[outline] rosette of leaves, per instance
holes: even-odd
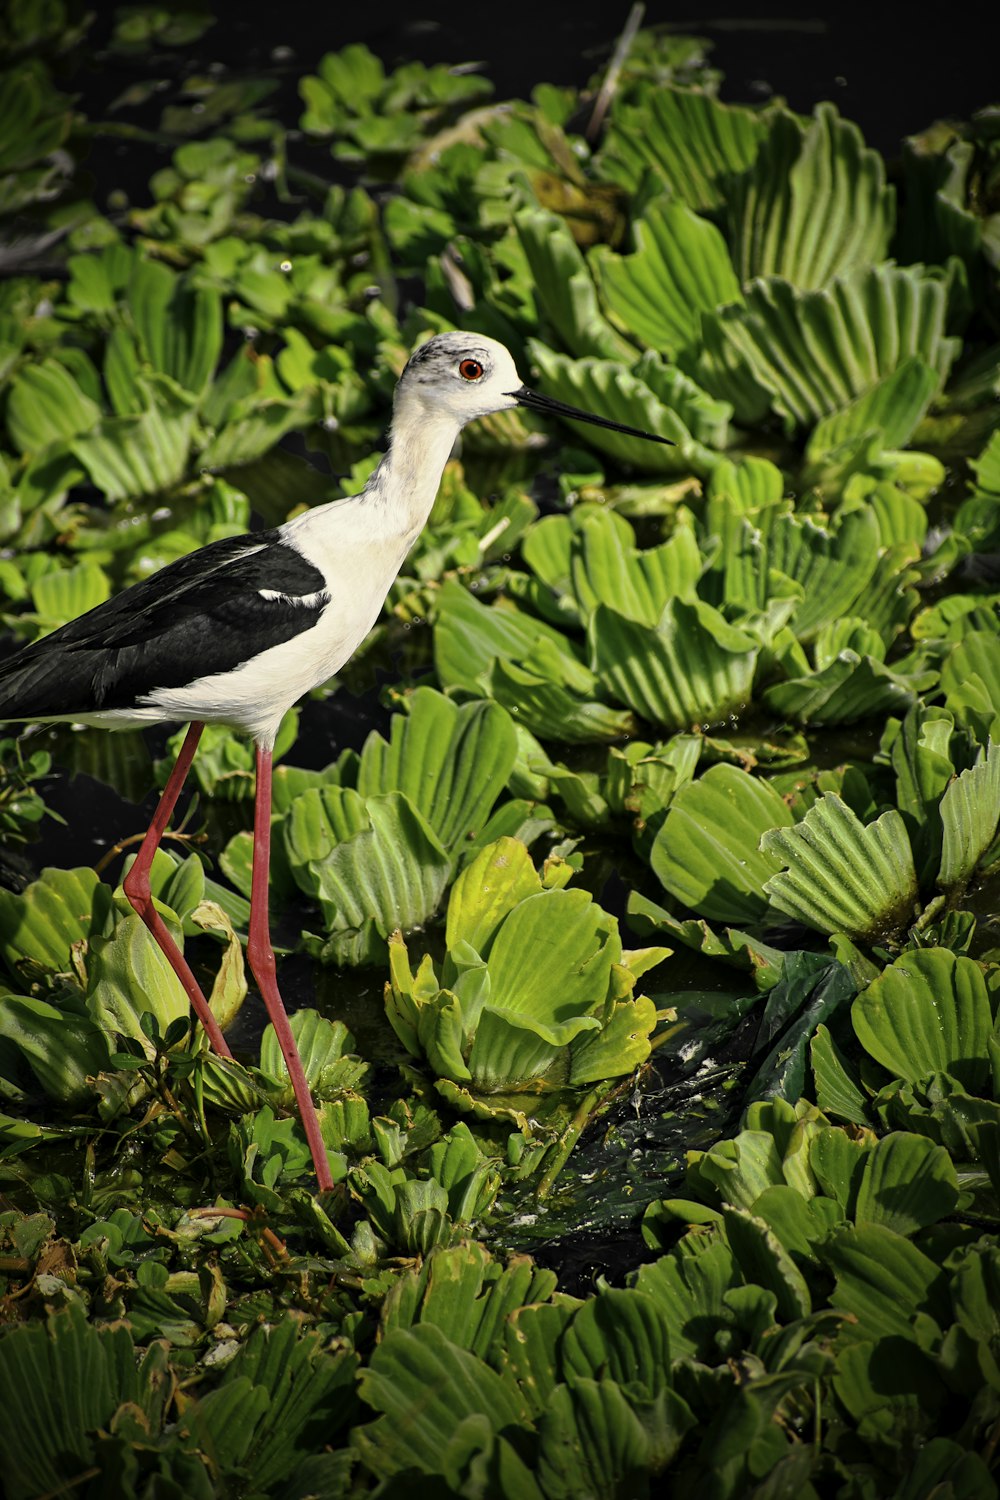
[[[954,526],[972,552],[991,553],[1000,550],[1000,431],[994,431],[978,456],[968,462],[972,475],[967,496],[956,512]],[[992,601],[988,594],[981,602],[988,611]],[[970,608],[978,607],[975,594],[970,594]]]
[[[75,165],[65,148],[74,121],[70,98],[55,89],[44,63],[36,57],[0,73],[0,215],[16,213],[33,203],[51,200],[65,188]]]
[[[518,751],[512,718],[498,705],[480,701],[459,706],[431,688],[419,688],[411,695],[408,714],[395,716],[389,742],[377,733],[370,736],[359,758],[333,767],[327,776],[293,796],[281,827],[288,867],[300,889],[319,903],[325,922],[326,936],[308,940],[307,946],[325,962],[364,965],[384,960],[386,939],[398,928],[408,932],[433,916],[456,868],[469,853],[509,827],[520,828],[527,810],[524,804],[508,804],[491,817],[493,807],[514,766]]]
[[[180,982],[138,915],[90,870],[48,869],[20,895],[0,890],[0,951],[15,982],[26,992],[0,994],[0,1073],[9,1092],[32,1091],[32,1082],[57,1103],[78,1104],[93,1098],[92,1079],[110,1068],[117,1050],[131,1051],[140,1061],[152,1059],[162,1038],[188,1043],[192,1030],[190,1005]],[[222,957],[207,997],[215,1015],[224,1028],[233,1021],[247,992],[242,947],[228,917],[206,889],[204,870],[195,855],[178,865],[165,851],[159,851],[150,874],[154,899],[176,943],[204,932],[221,941]]]
[[[658,79],[641,81],[613,101],[611,116],[598,158],[600,170],[635,193],[650,169],[670,194],[698,213],[714,212],[724,206],[729,179],[750,168],[768,131],[768,111],[722,103],[713,87],[682,87]]]
[[[492,94],[490,82],[467,66],[427,65],[413,61],[387,75],[381,61],[361,43],[323,56],[316,75],[303,76],[298,87],[306,108],[300,122],[307,134],[331,139],[331,151],[338,159],[365,163],[379,176],[392,175],[424,139],[441,128],[463,108]]]
[[[173,153],[171,164],[154,174],[148,186],[155,201],[153,207],[133,209],[132,223],[144,235],[160,241],[173,241],[188,251],[206,246],[226,234],[233,233],[254,187],[261,165],[260,156],[221,135],[205,141],[187,141]]]
[[[902,812],[894,808],[866,826],[841,798],[831,792],[816,802],[797,827],[764,834],[761,849],[780,856],[785,868],[765,883],[764,892],[777,908],[822,932],[843,931],[867,941],[894,936],[917,915],[920,887],[913,847]],[[906,805],[924,871],[923,890],[929,900],[921,920],[926,921],[946,904],[957,905],[970,880],[997,859],[996,837],[1000,818],[1000,745],[993,743],[935,796],[934,778],[940,776],[940,750],[932,732],[921,745],[913,735],[897,747],[901,805]]]
[[[943,262],[952,254],[961,258],[967,270],[974,295],[995,328],[1000,309],[1000,287],[998,283],[997,222],[995,184],[1000,155],[997,140],[995,105],[977,112],[967,121],[938,121],[927,130],[904,141],[903,178],[906,190],[899,239],[900,258],[932,257]]]
[[[13,451],[12,489],[26,523],[19,535],[22,545],[42,541],[71,490],[89,481],[107,501],[122,504],[154,496],[170,496],[183,507],[185,486],[205,487],[204,471],[245,467],[271,452],[283,434],[325,415],[339,421],[368,408],[346,356],[324,362],[303,337],[290,341],[277,359],[240,350],[217,376],[223,338],[222,299],[216,290],[120,246],[70,258],[71,277],[60,310],[67,324],[101,333],[101,369],[82,346],[56,343],[44,357],[23,360],[11,375],[5,411],[7,441]]]
[[[642,105],[622,106],[631,123],[626,132],[611,126],[600,162],[620,164],[618,148],[649,155],[670,192],[644,202],[632,225],[633,251],[623,255],[602,244],[585,260],[555,216],[526,208],[516,220],[530,266],[541,334],[574,354],[616,362],[615,383],[629,390],[639,375],[672,412],[675,425],[660,427],[679,443],[672,455],[630,452],[629,460],[643,467],[666,467],[684,457],[696,472],[725,440],[724,417],[755,424],[772,409],[791,426],[808,426],[863,401],[869,427],[876,428],[874,405],[894,429],[894,447],[907,440],[946,375],[959,345],[945,333],[950,281],[919,265],[900,269],[884,263],[894,222],[894,202],[879,155],[865,147],[857,128],[824,104],[806,121],[778,108],[755,114],[702,94],[668,86],[640,94]],[[924,371],[902,403],[887,389],[898,369],[916,359]],[[706,442],[706,416],[718,413],[708,457],[690,441]],[[624,445],[605,436],[587,438],[608,452],[623,457]],[[651,352],[640,369],[628,351],[635,346]],[[632,421],[650,401],[636,392]],[[673,120],[669,138],[662,125],[665,115]]]
[[[632,896],[630,906],[667,933],[719,957],[732,956],[727,945],[746,936],[731,931],[725,941],[708,932],[705,921],[760,930],[790,918],[839,942],[846,936],[853,943],[898,945],[905,930],[916,923],[915,934],[945,911],[960,910],[966,889],[993,869],[1000,857],[1000,747],[994,742],[981,749],[944,709],[915,707],[885,733],[883,753],[896,777],[896,805],[879,813],[871,778],[860,766],[819,775],[809,799],[781,792],[797,778],[761,778],[734,765],[718,764],[675,790],[648,850],[649,861],[666,891],[705,922],[680,921],[643,897]]]
[[[734,477],[714,488],[706,514],[702,548],[711,557],[698,589],[702,595],[724,606],[763,610],[782,598],[788,602],[788,620],[771,631],[763,702],[783,718],[805,724],[850,723],[906,708],[937,682],[933,658],[919,651],[890,665],[885,657],[919,606],[916,590],[919,538],[926,527],[923,510],[899,491],[869,496],[864,504],[840,506],[834,516],[796,513],[787,501],[769,494],[763,503],[746,503]],[[919,518],[912,541],[905,533],[912,524],[911,503]]]
[[[664,475],[686,473],[708,476],[728,442],[728,424],[733,411],[726,398],[718,399],[707,393],[694,379],[653,352],[627,361],[592,357],[576,359],[557,353],[536,339],[529,343],[530,357],[541,373],[543,390],[556,399],[585,410],[598,411],[619,422],[670,439],[673,446],[661,445],[596,427],[586,434],[587,445],[640,472]]]
[[[182,1428],[163,1395],[163,1381],[170,1381],[172,1338],[156,1338],[145,1353],[135,1347],[136,1323],[122,1318],[113,1328],[89,1323],[80,1304],[71,1301],[49,1319],[13,1328],[0,1344],[0,1391],[11,1417],[0,1440],[0,1456],[10,1497],[19,1500],[70,1484],[85,1467],[108,1493],[121,1492],[120,1464],[123,1453],[140,1484],[144,1473],[155,1486],[164,1481],[196,1500],[207,1500],[215,1485],[206,1478],[208,1463],[226,1484],[252,1470],[261,1495],[275,1494],[289,1481],[311,1487],[316,1433],[321,1426],[331,1435],[349,1422],[355,1406],[351,1393],[359,1358],[346,1347],[331,1351],[317,1332],[303,1332],[294,1319],[279,1319],[273,1326],[259,1327],[234,1349],[220,1382],[188,1406]],[[182,1328],[193,1342],[196,1326],[185,1306],[164,1290],[168,1268],[158,1264],[144,1285],[173,1337],[180,1343]],[[53,1414],[41,1438],[32,1406],[40,1398]],[[214,1296],[225,1306],[227,1284],[216,1268]],[[105,1437],[113,1425],[120,1434],[110,1446]],[[154,1312],[151,1326],[161,1326]]]
[[[523,1129],[551,1095],[605,1083],[631,1072],[646,1059],[656,1015],[652,1001],[632,994],[638,977],[669,952],[658,947],[623,955],[616,919],[602,910],[585,890],[563,888],[571,868],[562,864],[538,874],[523,843],[506,837],[483,849],[455,881],[449,900],[445,937],[447,953],[438,970],[426,953],[413,973],[405,940],[397,934],[390,943],[390,981],[386,990],[386,1014],[407,1051],[431,1069],[441,1092],[453,1105],[485,1116],[513,1118]]]
[[[633,713],[611,705],[596,673],[587,666],[582,648],[555,627],[511,605],[488,607],[454,580],[446,580],[437,596],[434,627],[434,649],[437,677],[444,687],[489,696],[518,716],[518,722],[541,738],[578,742],[597,740],[614,741],[634,732],[637,726]]]
[[[438,596],[435,624],[435,657],[439,679],[447,686],[491,695],[518,716],[518,722],[541,738],[567,741],[612,740],[636,733],[636,716],[674,732],[723,722],[748,703],[762,638],[759,618],[746,614],[733,623],[717,608],[693,595],[689,581],[697,551],[668,545],[651,557],[648,571],[641,556],[627,577],[628,559],[622,568],[621,542],[611,528],[605,555],[599,561],[599,586],[617,597],[621,608],[600,602],[592,588],[587,596],[587,653],[565,633],[504,601],[489,609],[454,582],[447,582]],[[546,600],[528,591],[525,597],[545,610]],[[580,615],[569,596],[566,616]],[[675,598],[670,591],[674,582],[685,591]],[[622,595],[614,595],[615,582],[622,582]]]
[[[534,302],[523,273],[533,274],[530,249],[511,228],[523,213],[552,212],[552,223],[562,245],[583,246],[598,242],[618,243],[625,228],[626,193],[620,186],[595,178],[589,167],[589,149],[584,137],[567,133],[576,113],[577,97],[574,90],[541,84],[532,90],[531,102],[516,99],[466,112],[455,128],[425,142],[410,158],[400,180],[402,191],[385,205],[383,222],[388,239],[404,266],[425,274],[427,305],[449,318],[469,288],[477,302],[487,301],[510,317]],[[580,256],[571,254],[567,264],[572,275]],[[583,296],[593,302],[592,289]]]
[[[0,741],[0,834],[6,841],[19,842],[27,838],[27,831],[39,823],[47,814],[61,821],[58,814],[49,813],[42,796],[35,783],[44,781],[50,771],[52,759],[48,752],[39,749],[24,756],[17,740],[3,737]]]

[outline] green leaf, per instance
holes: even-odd
[[[812,1309],[811,1298],[804,1278],[787,1251],[765,1220],[743,1209],[726,1207],[722,1214],[726,1237],[746,1282],[771,1290],[776,1299],[776,1312],[779,1319],[791,1323],[795,1318],[808,1316]]]
[[[490,1089],[520,1079],[503,1059],[503,1038],[513,1026],[540,1039],[548,1052],[566,1045],[582,1031],[600,1026],[592,1011],[603,1008],[613,964],[620,960],[621,950],[616,921],[595,904],[587,892],[579,890],[542,891],[521,901],[500,926],[486,955],[493,997],[483,1009],[470,1056],[470,1066],[479,1086]]]
[[[320,902],[329,933],[321,954],[328,961],[357,964],[378,963],[384,956],[384,941],[397,928],[407,932],[423,924],[437,908],[451,871],[451,860],[428,822],[403,793],[393,792],[364,800],[352,789],[330,786],[309,789],[296,799],[284,824],[289,861],[298,884]]]
[[[556,353],[535,339],[529,345],[531,357],[540,370],[545,393],[556,399],[651,434],[670,438],[675,446],[666,446],[598,427],[575,428],[574,438],[641,472],[657,474],[708,472],[716,459],[697,439],[685,422],[644,379],[619,361],[589,358],[577,360]]]
[[[603,170],[633,191],[638,188],[647,169],[651,167],[670,193],[696,212],[714,211],[725,205],[730,177],[746,169],[754,159],[767,128],[766,117],[747,108],[725,104],[703,88],[682,88],[656,80],[638,88],[635,101],[616,106],[599,159]]]
[[[508,605],[485,606],[457,582],[447,579],[438,595],[434,637],[435,663],[439,679],[444,687],[461,686],[473,694],[480,694],[486,685],[492,665],[499,660],[524,666],[543,661],[538,649],[545,648],[544,661],[551,677],[581,695],[592,695],[597,681],[580,659],[574,648],[558,630]]]
[[[853,1217],[865,1163],[872,1147],[871,1136],[857,1138],[840,1128],[824,1127],[815,1133],[809,1144],[809,1165],[825,1195],[836,1201],[845,1217]]]
[[[989,1077],[987,1042],[993,1031],[993,1019],[985,981],[979,963],[943,948],[913,950],[903,954],[858,996],[852,1008],[852,1021],[859,1040],[872,1057],[896,1077],[914,1083],[936,1072],[948,1072],[972,1093],[983,1092]]]
[[[725,497],[735,501],[739,513],[763,508],[781,501],[785,493],[785,480],[781,470],[768,459],[748,455],[738,462],[727,459],[721,461],[712,472],[707,488],[706,525],[710,531],[716,531],[718,523],[715,518],[718,502]]]
[[[760,851],[761,836],[770,829],[790,826],[794,820],[783,798],[768,783],[728,764],[711,766],[698,780],[681,787],[675,794],[650,852],[650,864],[665,888],[692,909],[708,919],[727,922],[756,922],[767,912],[767,901],[763,893],[764,882],[781,867],[778,855]]]
[[[614,708],[604,702],[582,699],[559,683],[532,670],[522,669],[514,663],[498,658],[490,668],[485,686],[488,692],[513,715],[524,728],[543,739],[574,743],[605,742],[618,740],[633,733],[637,727],[634,716],[629,712]],[[562,663],[549,655],[547,663],[558,673]]]
[[[16,183],[29,167],[57,151],[71,127],[71,101],[52,86],[48,69],[38,55],[5,70],[0,109],[0,141],[0,171]],[[10,23],[5,16],[5,59],[16,56],[24,49],[54,41],[67,22],[65,12],[51,31],[45,22],[53,19],[53,11],[29,14],[15,6],[10,12]],[[23,198],[15,187],[7,186],[10,201],[4,205],[4,211],[9,212],[34,196],[26,186]],[[69,36],[76,42],[82,33],[69,29]],[[49,196],[48,191],[42,191],[39,196]]]
[[[924,1137],[904,1132],[893,1132],[877,1142],[867,1157],[857,1197],[855,1216],[858,1227],[876,1223],[903,1235],[911,1235],[953,1213],[958,1197],[958,1184],[954,1166],[946,1150]]]
[[[640,995],[634,999],[618,1001],[600,1030],[587,1031],[576,1038],[572,1047],[569,1080],[570,1086],[577,1088],[630,1074],[648,1060],[651,1050],[650,1038],[656,1027],[659,1017],[655,1003],[648,996]],[[655,950],[666,956],[670,949]]]
[[[72,967],[72,948],[86,939],[90,931],[93,904],[100,881],[92,869],[84,867],[70,870],[48,868],[19,895],[0,889],[0,950],[11,971],[19,975],[23,965],[34,965],[51,972],[68,972]]]
[[[669,601],[654,632],[605,605],[597,606],[588,628],[592,666],[600,678],[615,695],[651,723],[676,731],[720,723],[747,704],[760,645],[758,639],[728,622],[715,608],[697,599],[686,602],[678,599]]]
[[[482,1417],[493,1432],[519,1425],[524,1413],[514,1389],[479,1358],[452,1344],[440,1329],[428,1322],[412,1328],[391,1330],[376,1348],[367,1367],[361,1372],[359,1391],[362,1401],[382,1414],[377,1421],[354,1429],[353,1442],[367,1468],[382,1480],[405,1470],[441,1475],[449,1444],[468,1417]]]
[[[739,371],[749,372],[757,387],[769,392],[773,409],[793,426],[808,426],[846,405],[913,357],[918,357],[944,380],[960,345],[947,335],[947,287],[918,266],[901,268],[888,264],[854,270],[819,291],[799,291],[777,276],[753,284],[747,292],[745,306],[731,306],[703,319],[705,350],[692,373],[708,391],[733,403],[738,421],[756,421],[762,413],[739,384]]]
[[[965,770],[948,786],[941,799],[942,852],[938,883],[945,891],[964,886],[975,872],[980,862],[993,843],[1000,823],[1000,744],[992,740],[977,764]]]
[[[706,1152],[694,1156],[700,1176],[717,1190],[723,1204],[750,1210],[760,1195],[768,1187],[785,1183],[781,1156],[773,1134],[764,1130],[743,1130],[733,1139],[723,1140]]]
[[[56,1007],[39,998],[3,995],[0,999],[0,1037],[16,1046],[48,1097],[61,1104],[80,1104],[93,1098],[93,1092],[86,1081],[108,1067],[109,1049],[105,1036],[88,1018]]]
[[[667,541],[645,551],[628,544],[634,540],[630,527],[611,511],[581,506],[585,514],[575,516],[570,550],[568,582],[582,617],[586,619],[601,602],[629,618],[655,627],[669,601],[676,596],[691,598],[701,572],[702,560],[692,528],[679,525]]]
[[[900,813],[891,809],[867,827],[837,794],[829,792],[812,805],[802,822],[792,829],[776,829],[763,835],[760,849],[781,859],[787,868],[767,881],[763,890],[774,907],[810,927],[829,933],[841,931],[868,942],[897,929],[911,917],[918,894],[912,853]]]
[[[503,838],[480,852],[455,881],[449,897],[445,940],[450,951],[465,942],[479,954],[487,953],[500,926],[523,900],[540,893],[542,886],[525,844],[513,838]]]
[[[847,513],[835,529],[821,526],[809,515],[800,516],[771,506],[757,520],[765,539],[766,553],[761,563],[800,585],[804,596],[793,615],[793,628],[800,641],[812,638],[822,626],[852,613],[853,605],[863,598],[877,565],[878,526],[870,512],[860,510]]]
[[[937,373],[918,356],[907,360],[844,406],[826,417],[816,425],[809,439],[806,454],[808,462],[816,462],[845,443],[877,432],[882,449],[894,449],[906,447],[940,383]]]
[[[223,329],[221,299],[214,289],[191,285],[160,262],[137,256],[128,283],[127,302],[145,357],[156,372],[167,375],[185,391],[198,395],[204,391],[216,367],[222,347]]]
[[[139,397],[143,404],[138,414],[107,418],[86,435],[75,438],[70,446],[96,487],[111,500],[125,500],[160,493],[184,478],[196,420],[190,396],[164,377],[151,376],[139,382]]]
[[[346,1426],[357,1407],[352,1395],[359,1357],[347,1348],[331,1349],[319,1334],[302,1331],[294,1319],[285,1318],[267,1327],[255,1327],[227,1366],[220,1390],[243,1391],[232,1410],[231,1425],[239,1451],[239,1464],[254,1475],[254,1484],[264,1491],[283,1484],[293,1467],[327,1441],[335,1430]],[[184,1421],[202,1452],[211,1451],[217,1460],[221,1413],[209,1407],[210,1396],[187,1406]],[[258,1420],[250,1420],[247,1395],[266,1397]]]
[[[56,568],[44,574],[32,585],[31,594],[39,624],[43,632],[73,619],[107,600],[110,595],[110,584],[107,574],[95,563],[81,562],[67,568]]]
[[[774,1185],[764,1190],[754,1205],[753,1217],[765,1221],[785,1250],[790,1252],[795,1265],[812,1264],[816,1258],[815,1246],[827,1236],[831,1228],[844,1221],[840,1206],[823,1195],[805,1199],[795,1188],[785,1185]],[[777,1289],[773,1289],[781,1307],[781,1297]]]
[[[1000,638],[994,630],[975,629],[969,632],[953,646],[941,668],[941,686],[945,694],[945,707],[955,715],[956,722],[971,729],[981,744],[1000,735],[997,706],[1000,701]]]
[[[560,343],[576,357],[593,356],[627,360],[634,356],[634,350],[602,316],[590,272],[565,220],[558,215],[535,207],[516,214],[514,220],[520,242],[526,256],[535,295],[546,326],[556,334]]]
[[[866,1100],[841,1050],[836,1044],[826,1026],[819,1025],[810,1043],[810,1054],[817,1105],[826,1114],[859,1126],[867,1124]]]
[[[914,1314],[923,1311],[935,1312],[936,1287],[942,1275],[938,1266],[908,1240],[883,1225],[870,1224],[863,1227],[842,1229],[821,1247],[821,1256],[838,1278],[830,1300],[834,1307],[852,1315],[858,1321],[849,1329],[850,1338],[867,1339],[899,1335],[912,1340]]]
[[[558,1385],[539,1423],[539,1443],[536,1472],[547,1500],[575,1500],[581,1496],[643,1495],[651,1462],[650,1438],[639,1417],[619,1386],[611,1380],[575,1379],[572,1385]]]
[[[357,791],[367,799],[395,791],[402,792],[425,818],[445,849],[458,856],[463,843],[479,832],[513,769],[517,754],[517,737],[511,718],[498,704],[476,702],[459,706],[431,688],[419,687],[408,700],[408,714],[394,714],[389,744],[375,732],[366,740],[358,770]]]
[[[915,705],[905,716],[891,745],[890,758],[896,782],[896,803],[907,826],[922,883],[927,881],[939,870],[942,833],[939,812],[939,803],[954,773],[950,747],[954,723],[953,715],[940,708]]]
[[[894,225],[894,190],[886,186],[884,161],[877,152],[865,148],[859,128],[840,118],[832,104],[820,104],[808,123],[781,109],[770,117],[770,128],[748,170],[728,186],[727,211],[734,262],[740,279],[745,283],[759,277],[780,276],[801,289],[825,286],[838,274],[884,260]]]
[[[700,313],[742,300],[740,286],[722,235],[715,226],[679,202],[657,198],[634,223],[635,253],[622,256],[606,250],[592,258],[601,294],[610,314],[645,346],[671,358],[700,339]]]
[[[693,1242],[690,1235],[675,1249],[655,1262],[641,1266],[635,1274],[634,1283],[638,1290],[646,1292],[656,1300],[667,1319],[671,1349],[675,1359],[684,1356],[709,1363],[718,1358],[718,1338],[734,1325],[735,1320],[726,1300],[726,1293],[744,1283],[730,1247],[719,1237],[698,1236]]]
[[[894,1493],[893,1500],[923,1500],[930,1495],[954,1496],[956,1500],[995,1500],[996,1483],[985,1461],[978,1453],[970,1451],[959,1442],[945,1436],[934,1436],[916,1453],[912,1464],[899,1487]]]
[[[585,890],[560,888],[571,868],[557,865],[547,870],[549,889],[543,889],[523,847],[506,838],[481,851],[453,886],[446,931],[448,950],[442,970],[445,987],[440,986],[428,954],[413,974],[405,947],[397,938],[390,946],[391,984],[385,997],[388,1019],[410,1053],[429,1062],[450,1102],[486,1114],[518,1108],[514,1091],[600,1083],[632,1070],[649,1055],[649,1036],[656,1023],[656,1008],[649,1000],[629,1000],[636,976],[624,964],[617,920],[602,910]],[[660,958],[662,949],[640,957]],[[446,1084],[469,1085],[459,1091]]]
[[[11,440],[22,454],[38,454],[51,443],[73,438],[92,429],[102,416],[99,406],[84,393],[65,366],[53,357],[26,366],[20,370],[10,389],[7,400],[6,421]]]
[[[828,665],[809,675],[774,684],[764,691],[763,702],[781,718],[805,725],[833,725],[857,723],[894,713],[903,713],[917,701],[918,679],[905,679],[872,657],[845,647]]]
[[[526,1255],[512,1258],[505,1266],[492,1258],[482,1244],[474,1241],[455,1246],[434,1248],[421,1267],[396,1280],[382,1307],[381,1333],[422,1323],[433,1323],[456,1345],[494,1364],[502,1345],[506,1343],[507,1320],[530,1303],[533,1311],[555,1311],[546,1303],[556,1286],[556,1273],[538,1268]],[[467,1126],[460,1123],[452,1134],[461,1137],[479,1157]]]
[[[290,1024],[309,1087],[315,1099],[333,1098],[345,1090],[359,1088],[369,1069],[358,1057],[344,1056],[354,1045],[353,1038],[342,1021],[331,1021],[311,1008],[302,1008],[290,1017]],[[285,1062],[273,1026],[267,1025],[261,1042],[260,1069],[270,1077],[284,1083],[284,1094],[279,1102],[289,1107],[294,1103],[294,1093]]]
[[[0,1428],[0,1463],[9,1500],[30,1500],[41,1494],[67,1489],[94,1460],[97,1432],[107,1427],[118,1408],[131,1401],[144,1423],[154,1400],[148,1373],[150,1358],[138,1370],[132,1338],[123,1323],[99,1329],[88,1323],[80,1307],[72,1305],[48,1318],[8,1329],[0,1342],[0,1397],[6,1417]],[[38,1421],[38,1401],[44,1402],[45,1421]]]
[[[104,1029],[140,1041],[149,1057],[155,1051],[143,1032],[142,1019],[147,1012],[155,1018],[161,1037],[174,1020],[190,1018],[190,1006],[185,990],[161,949],[137,914],[131,914],[119,920],[110,938],[92,938],[92,953],[88,968],[88,1011],[94,1022]]]
[[[667,1384],[670,1370],[669,1328],[659,1305],[654,1299],[638,1291],[606,1287],[577,1310],[563,1336],[560,1353],[563,1371],[574,1380],[596,1378],[612,1380],[622,1387],[652,1398]]]

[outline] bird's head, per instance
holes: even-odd
[[[484,335],[453,330],[432,337],[414,351],[404,369],[396,390],[397,409],[401,402],[419,401],[428,414],[445,413],[460,427],[475,418],[519,406],[599,426],[652,441],[670,444],[669,440],[584,411],[531,390],[520,379],[512,356],[504,345]]]
[[[522,384],[511,354],[502,344],[483,335],[454,331],[433,336],[414,351],[404,369],[397,388],[396,401],[417,400],[431,413],[446,413],[460,426],[477,417],[515,406],[517,402],[511,393]]]

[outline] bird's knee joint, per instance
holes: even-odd
[[[252,938],[248,941],[246,952],[247,962],[252,972],[257,979],[276,980],[276,962],[274,952],[269,942],[256,940]]]
[[[132,870],[125,877],[123,883],[123,891],[130,904],[139,915],[144,917],[152,907],[152,898],[151,891],[148,881],[141,878],[133,879]]]

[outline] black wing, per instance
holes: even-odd
[[[220,540],[182,558],[18,652],[0,666],[0,719],[31,719],[132,707],[154,689],[181,687],[210,674],[232,670],[267,649],[315,626],[328,600],[323,573],[274,529]]]

